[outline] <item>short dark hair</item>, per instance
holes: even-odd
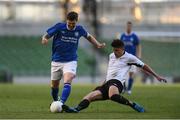
[[[114,39],[111,44],[112,47],[117,48],[124,48],[124,43],[119,39]]]
[[[77,13],[73,11],[71,12],[69,12],[67,16],[67,20],[74,21],[74,20],[78,21],[78,13]]]

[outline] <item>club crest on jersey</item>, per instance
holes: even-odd
[[[75,36],[78,37],[79,35],[79,33],[77,32],[75,32]]]
[[[135,39],[131,38],[130,37],[130,41],[133,41]]]

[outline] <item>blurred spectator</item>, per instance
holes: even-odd
[[[132,23],[133,22],[129,21],[128,20],[126,28],[126,32],[121,35],[120,40],[122,40],[124,43],[125,47],[125,51],[131,54],[137,56],[135,57],[141,58],[141,48],[140,41],[137,35],[133,32],[132,31]],[[131,94],[131,90],[133,85],[134,80],[133,76],[136,71],[136,66],[134,66],[132,65],[129,72],[129,79],[127,89],[128,94]],[[124,88],[126,88],[125,86]]]

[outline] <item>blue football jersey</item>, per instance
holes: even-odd
[[[62,62],[77,61],[77,50],[80,37],[83,36],[86,38],[87,38],[88,34],[85,29],[81,26],[80,25],[76,25],[76,27],[72,30],[68,30],[67,25],[66,23],[57,23],[57,24],[47,30],[48,35],[51,37],[53,37],[52,50],[52,61],[58,62]]]
[[[123,33],[120,38],[120,41],[121,39],[124,43],[125,47],[125,51],[136,56],[136,46],[139,45],[139,39],[135,33],[127,34],[128,33]]]

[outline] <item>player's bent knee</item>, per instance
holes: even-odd
[[[58,88],[59,86],[59,80],[51,80],[51,87],[54,88]]]
[[[64,76],[64,83],[71,83],[72,81],[76,76],[75,74],[69,73],[65,73]]]
[[[91,94],[90,92],[89,94],[88,94],[84,97],[83,98],[83,99],[87,99],[87,100],[91,101],[91,97],[92,99]]]
[[[109,96],[109,100],[113,95],[119,94],[119,91],[117,87],[113,85],[111,87],[110,85],[108,96]]]

